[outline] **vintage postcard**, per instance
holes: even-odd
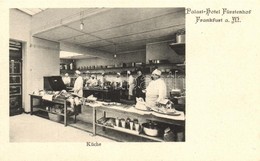
[[[190,2],[184,1],[162,1],[158,2],[134,1],[117,2],[113,1],[94,2],[90,1],[26,1],[13,0],[2,2],[0,6],[2,11],[1,18],[2,23],[1,32],[1,80],[2,84],[0,116],[2,120],[0,124],[0,160],[6,161],[13,160],[168,160],[259,160],[260,133],[259,124],[260,68],[259,57],[259,2],[255,0],[249,1],[213,1],[209,2],[199,1]]]

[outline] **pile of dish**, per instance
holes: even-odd
[[[107,106],[115,105],[119,106],[123,104],[116,102],[103,102],[102,105]]]

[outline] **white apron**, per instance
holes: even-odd
[[[74,86],[74,93],[76,93],[79,97],[83,97],[83,79],[80,75],[76,80]]]
[[[166,96],[166,86],[163,80],[159,79],[156,80],[152,81],[151,81],[147,87],[146,90],[146,105],[151,108],[156,107],[156,102],[159,102],[160,100],[165,98]]]
[[[134,81],[134,79],[132,75],[130,75],[129,78],[129,95],[132,96],[133,94],[133,90],[135,86]]]

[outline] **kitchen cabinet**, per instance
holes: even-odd
[[[15,115],[20,114],[23,112],[22,103],[22,62],[21,57],[22,53],[21,50],[15,51],[10,50],[9,72],[9,96],[10,94],[9,101],[9,115],[11,116]],[[21,45],[20,42],[19,44]]]
[[[67,106],[67,101],[64,99],[55,99],[51,101],[50,100],[46,100],[42,99],[42,96],[30,94],[30,99],[31,103],[30,108],[30,114],[32,115],[36,114],[45,118],[48,118],[48,116],[43,114],[39,113],[39,111],[40,111],[46,114],[51,113],[57,115],[63,116],[64,118],[64,126],[67,126],[67,120],[69,116],[74,116],[74,122],[76,122],[76,120],[77,112],[72,113],[68,113]],[[60,113],[51,112],[49,108],[47,110],[46,106],[50,106],[51,105],[63,105],[63,111],[64,112]],[[37,111],[38,111],[38,113],[36,112]],[[38,103],[35,103],[36,102]]]
[[[119,117],[126,116],[130,118],[141,118],[145,120],[153,121],[157,122],[185,127],[185,117],[183,112],[179,112],[180,115],[176,116],[172,116],[161,114],[156,113],[149,111],[143,111],[135,109],[133,106],[126,105],[112,106],[106,106],[101,104],[103,103],[93,103],[95,104],[89,103],[84,103],[84,106],[88,106],[93,108],[93,133],[94,137],[97,133],[96,132],[96,126],[103,127],[105,131],[105,128],[109,129],[122,132],[122,133],[126,133],[137,136],[143,138],[158,142],[163,142],[164,140],[162,135],[154,137],[146,135],[141,131],[137,132],[133,130],[122,128],[109,126],[102,124],[98,123],[97,118],[97,112],[103,112],[103,118],[106,118],[109,113],[111,113],[114,115],[118,115]],[[105,136],[110,138],[110,136],[109,135]],[[122,141],[124,140],[120,140],[118,141]]]

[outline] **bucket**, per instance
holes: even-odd
[[[50,113],[48,113],[49,119],[56,122],[61,122],[63,120],[63,116]]]

